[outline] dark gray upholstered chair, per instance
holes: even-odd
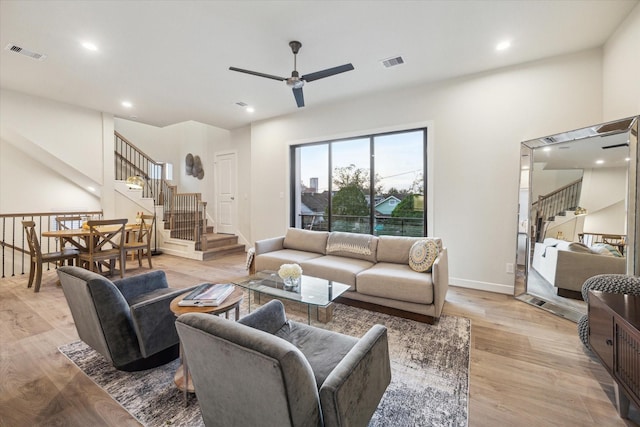
[[[628,294],[636,296],[640,295],[640,277],[631,276],[622,274],[604,274],[594,276],[586,280],[582,287],[582,296],[584,301],[588,304],[588,294],[589,290],[606,292],[616,294]],[[585,346],[589,348],[588,341],[589,328],[588,323],[588,315],[584,314],[578,322],[578,333],[581,340]]]
[[[207,426],[366,426],[374,413],[391,378],[386,327],[376,324],[360,339],[288,320],[281,301],[273,300],[236,322],[205,314],[193,313],[181,315],[176,322],[177,328],[192,377],[204,421]]]
[[[179,354],[179,341],[175,326],[175,317],[169,308],[171,300],[190,289],[169,289],[164,271],[153,271],[123,279],[112,281],[99,274],[77,267],[64,266],[57,270],[64,293],[72,314],[79,338],[103,356],[118,369],[126,371],[135,371],[159,366],[177,358]]]

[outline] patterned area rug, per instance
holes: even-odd
[[[468,391],[470,319],[443,315],[435,326],[342,305],[336,304],[332,321],[326,324],[313,322],[317,326],[354,336],[362,336],[370,326],[377,323],[385,325],[388,329],[392,375],[392,380],[369,426],[466,426],[468,415]],[[62,352],[99,386],[105,390],[129,412],[145,426],[204,426],[195,395],[189,396],[189,405],[185,407],[182,394],[173,384],[173,375],[179,365],[179,360],[152,370],[130,373],[116,370],[97,353],[80,341],[59,347]],[[299,320],[297,314],[287,312],[292,319]]]

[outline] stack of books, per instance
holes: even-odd
[[[234,284],[218,284],[206,283],[201,285],[196,288],[178,303],[179,306],[193,306],[197,307],[216,306],[220,305],[234,290]]]

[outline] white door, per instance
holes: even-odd
[[[215,232],[227,234],[234,234],[236,229],[236,213],[237,209],[236,192],[236,152],[226,152],[224,153],[217,153],[215,157],[215,180],[216,202],[215,219],[216,223]]]

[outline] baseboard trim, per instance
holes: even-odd
[[[485,282],[456,278],[449,277],[449,281],[451,286],[473,289],[497,293],[509,295],[514,295],[514,285],[507,285]]]

